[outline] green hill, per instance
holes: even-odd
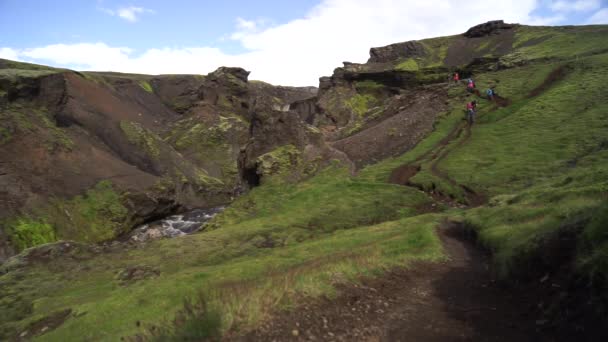
[[[403,131],[386,129],[374,134],[374,128],[399,114],[408,119],[423,109],[399,101],[424,95],[426,103],[437,103],[433,118],[407,151],[398,146],[386,153],[378,154],[386,145],[359,151],[344,150],[357,166],[353,170],[338,162],[305,173],[306,162],[294,163],[290,156],[302,156],[300,150],[285,144],[267,153],[281,171],[262,179],[262,184],[236,199],[204,232],[184,237],[156,241],[137,247],[110,245],[100,246],[69,242],[29,249],[3,264],[0,279],[0,338],[37,336],[42,340],[112,340],[142,334],[160,339],[214,336],[230,330],[247,331],[280,310],[297,307],[305,297],[336,296],[336,284],[358,281],[361,276],[380,276],[394,267],[407,267],[416,261],[440,262],[446,258],[435,229],[448,219],[475,233],[480,244],[492,252],[495,268],[502,279],[542,278],[546,273],[560,272],[579,285],[598,310],[606,309],[608,286],[608,50],[608,26],[562,27],[537,27],[517,26],[492,28],[478,36],[456,36],[430,39],[403,45],[372,49],[372,57],[367,64],[347,64],[322,82],[317,100],[321,109],[312,122],[333,147],[363,143],[372,138],[393,141],[424,126],[407,126]],[[493,86],[501,99],[494,101],[466,92],[464,85],[445,82],[454,70],[474,79],[481,94]],[[474,99],[479,102],[477,121],[470,128],[463,119],[465,103]],[[398,180],[393,171],[406,165],[414,171]],[[162,328],[150,334],[152,324]],[[305,176],[292,177],[295,170]],[[138,275],[124,278],[125,272]]]

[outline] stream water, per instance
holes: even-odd
[[[128,239],[134,242],[142,242],[162,238],[171,238],[194,233],[201,230],[214,216],[226,209],[224,206],[206,209],[195,209],[191,211],[177,215],[170,216],[160,220],[143,225],[133,230]]]

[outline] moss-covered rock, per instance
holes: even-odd
[[[123,132],[126,136],[129,142],[141,148],[146,152],[149,157],[157,159],[160,155],[159,141],[162,141],[157,135],[142,127],[139,123],[127,121],[120,121],[120,127]]]
[[[293,170],[298,167],[301,162],[301,152],[292,144],[288,145],[282,146],[270,152],[263,154],[257,158],[257,162],[258,168],[257,167],[258,174],[264,177],[274,176],[284,174]]]
[[[7,234],[13,245],[19,250],[54,241],[58,239],[68,239],[85,242],[98,242],[111,239],[130,228],[126,226],[128,211],[122,203],[121,195],[115,190],[110,181],[101,181],[83,195],[64,200],[56,199],[42,207],[35,209],[31,213],[9,221],[5,223]]]

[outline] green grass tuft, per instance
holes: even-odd
[[[21,250],[38,245],[56,241],[56,237],[55,232],[52,226],[45,222],[25,217],[19,219],[15,222],[8,225],[8,229],[7,233],[13,245],[17,250]]]
[[[154,158],[158,158],[160,155],[160,150],[159,143],[161,140],[157,135],[141,126],[141,125],[135,122],[121,121],[120,123],[120,127],[125,134],[129,141],[133,144],[143,149],[150,157]]]
[[[145,91],[149,93],[154,93],[154,90],[148,81],[143,80],[139,82],[140,87]]]

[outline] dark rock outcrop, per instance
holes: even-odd
[[[314,124],[315,117],[319,111],[317,105],[317,101],[318,101],[317,97],[313,97],[307,99],[296,101],[290,104],[289,109],[298,113],[300,119],[310,125]]]
[[[464,34],[465,37],[472,38],[482,37],[494,34],[499,34],[503,30],[508,30],[513,28],[516,26],[513,24],[507,24],[502,20],[494,20],[496,21],[491,21],[475,26],[471,28],[466,32]]]
[[[289,110],[291,103],[316,96],[315,87],[278,87],[260,82],[248,82],[249,72],[241,68],[222,67],[206,76],[196,75],[166,75],[154,76],[113,73],[82,73],[0,60],[0,201],[0,222],[9,225],[17,218],[27,216],[36,219],[39,212],[53,209],[50,199],[67,201],[85,194],[102,180],[110,181],[128,214],[114,233],[121,234],[135,225],[169,215],[181,208],[209,207],[227,203],[239,190],[243,181],[238,166],[241,149],[251,145],[253,158],[285,144],[294,144],[303,155],[308,142],[308,129],[296,112]],[[89,229],[85,224],[60,230],[78,213],[53,212],[55,216],[49,224],[57,229],[56,239],[74,239],[71,232]],[[18,252],[11,240],[11,228],[4,226],[0,228],[0,262]],[[265,115],[263,129],[251,120],[258,120]],[[3,67],[12,69],[2,73]],[[255,143],[250,143],[255,134]]]
[[[416,41],[409,41],[407,42],[393,44],[383,47],[370,48],[370,57],[367,63],[382,63],[394,61],[401,58],[404,59],[414,57],[423,57],[426,53],[424,46]]]

